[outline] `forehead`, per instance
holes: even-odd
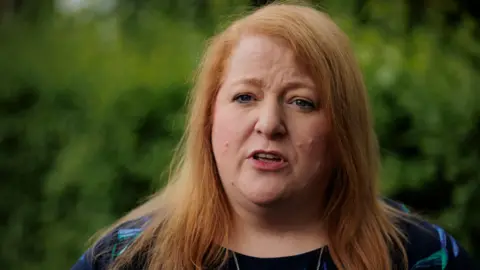
[[[284,40],[277,38],[260,35],[249,35],[241,37],[232,52],[229,59],[227,67],[227,76],[261,76],[270,73],[280,72],[286,77],[300,76],[304,77],[305,73],[298,60],[295,53]]]
[[[263,35],[256,35],[252,34],[250,35],[243,35],[239,40],[235,48],[232,53],[232,58],[240,56],[251,56],[251,58],[256,58],[263,55],[267,53],[271,53],[277,56],[281,56],[280,54],[287,54],[283,56],[290,58],[294,56],[293,52],[285,41],[279,38],[271,37]]]

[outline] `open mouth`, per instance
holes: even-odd
[[[266,162],[279,162],[283,161],[283,158],[280,156],[275,154],[269,153],[255,153],[253,156],[254,159]]]
[[[288,164],[287,160],[278,152],[268,151],[256,151],[250,155],[250,158],[254,167],[259,170],[264,171],[269,171],[274,172],[279,171],[287,166]]]

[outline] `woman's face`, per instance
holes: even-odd
[[[293,51],[282,41],[264,36],[246,36],[241,39],[232,53],[225,71],[224,82],[219,91],[215,101],[213,119],[212,138],[213,150],[219,174],[226,193],[230,200],[253,203],[257,205],[267,205],[284,200],[309,197],[320,198],[321,176],[325,166],[326,139],[329,132],[329,126],[326,115],[323,109],[318,87],[297,61]]]

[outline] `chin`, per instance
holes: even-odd
[[[265,192],[266,193],[260,192],[252,192],[244,194],[247,199],[254,204],[260,206],[265,207],[273,205],[280,201],[281,201],[282,197],[283,197],[281,193]]]
[[[284,198],[288,189],[286,183],[281,179],[269,179],[257,178],[252,182],[251,179],[247,178],[240,179],[236,184],[237,188],[237,192],[241,193],[246,200],[256,205],[262,206],[266,206],[274,204]]]

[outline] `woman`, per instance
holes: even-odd
[[[378,162],[379,156],[371,121],[364,84],[346,35],[324,14],[306,6],[282,4],[272,4],[236,21],[212,40],[205,55],[191,98],[190,115],[177,166],[169,183],[163,191],[116,223],[76,264],[72,269],[156,269],[237,269],[369,269],[473,269],[467,254],[450,235],[440,228],[408,214],[402,205],[379,197],[377,187]]]

